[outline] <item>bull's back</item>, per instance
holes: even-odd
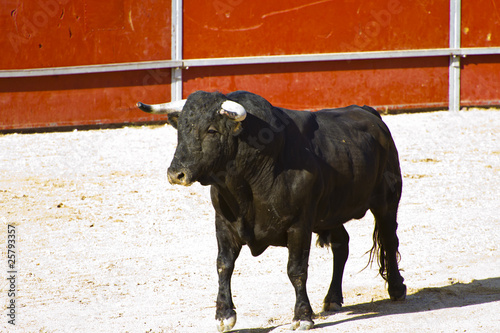
[[[318,212],[320,220],[325,220],[327,224],[336,223],[343,223],[353,218],[361,218],[369,208],[371,199],[378,184],[381,180],[389,160],[395,160],[390,155],[397,155],[389,130],[376,111],[356,106],[350,106],[345,108],[319,111],[302,116],[305,121],[301,126],[302,134],[309,139],[321,173],[317,189],[321,188]]]
[[[348,106],[350,107],[328,110],[322,110],[315,113],[315,117],[318,125],[318,129],[313,141],[318,151],[324,158],[327,163],[333,165],[338,164],[335,152],[345,153],[347,158],[340,160],[344,162],[361,163],[372,154],[376,154],[380,147],[388,151],[392,143],[390,132],[378,113],[374,109],[369,110],[356,106]]]

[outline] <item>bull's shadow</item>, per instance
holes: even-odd
[[[352,305],[343,307],[341,312],[347,313],[353,317],[340,320],[335,320],[334,313],[320,313],[315,317],[325,320],[332,320],[329,322],[322,322],[315,325],[315,328],[321,328],[330,327],[342,323],[379,317],[388,315],[414,313],[450,308],[454,308],[500,301],[500,277],[481,280],[474,280],[469,283],[458,283],[442,287],[424,288],[413,294],[407,296],[405,302],[393,302],[387,299],[366,303]],[[272,332],[277,326],[272,327],[234,330],[233,333],[265,333]]]

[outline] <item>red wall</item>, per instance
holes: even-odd
[[[372,1],[307,1],[303,0],[257,1],[228,0],[213,2],[186,1],[184,19],[184,59],[202,58],[342,52],[437,48],[446,48],[448,44],[449,3],[433,1],[411,2],[396,0]],[[370,60],[285,64],[191,68],[184,73],[184,97],[199,89],[227,92],[239,89],[248,90],[262,95],[276,105],[299,109],[315,109],[353,104],[369,104],[381,109],[435,107],[447,106],[448,101],[448,58]]]
[[[461,83],[461,102],[463,106],[480,105],[488,106],[491,105],[500,106],[500,55],[485,55],[483,56],[468,56],[462,60]],[[500,5],[499,1],[481,0],[474,1],[470,0],[462,0],[462,33],[461,37],[462,47],[485,47],[500,46]]]
[[[101,1],[97,0],[72,1],[68,0],[43,0],[37,1],[5,0],[0,2],[0,47],[3,51],[0,61],[0,69],[20,69],[88,65],[170,59],[171,21],[171,2],[166,0],[148,0],[144,1],[120,0]],[[158,102],[170,99],[170,69],[88,74],[17,78],[0,78],[0,130],[11,129],[88,125],[117,123],[142,122],[161,119],[137,111],[135,103],[140,100]]]
[[[0,69],[16,69],[54,67],[99,64],[170,59],[171,5],[168,0],[143,0],[139,1],[125,0],[84,0],[80,1],[60,0],[40,0],[36,1],[16,0],[1,0],[0,5],[0,30],[2,34],[0,41],[1,48],[5,53],[0,59]]]
[[[274,64],[189,68],[184,75],[184,97],[199,89],[227,92],[241,89],[251,91],[266,97],[273,104],[292,109],[317,109],[355,104],[367,104],[382,109],[415,108],[444,106],[447,102],[448,57],[427,58],[424,64],[421,59],[413,58],[377,60],[368,60],[300,63],[294,64]]]
[[[371,1],[355,0],[333,1],[282,0],[264,1],[223,0],[219,1],[184,1],[184,33],[185,39],[184,58],[205,58],[235,56],[273,55],[336,52],[392,50],[427,48],[442,48],[448,46],[448,38],[449,4],[445,1],[423,1],[385,0]]]
[[[54,76],[0,79],[0,129],[14,129],[88,125],[99,125],[117,123],[144,122],[164,119],[158,116],[153,117],[145,113],[137,111],[135,103],[141,100],[159,102],[170,99],[170,70],[154,70],[150,71],[135,71],[74,75],[62,75]]]
[[[183,31],[183,58],[189,59],[227,57],[438,48],[446,48],[449,44],[449,1],[357,0],[330,1],[280,0],[270,1],[216,0],[212,1],[184,0]],[[170,59],[171,27],[171,2],[166,0],[117,0],[101,1],[41,0],[37,1],[5,0],[0,3],[0,48],[4,51],[0,61],[0,69],[23,69],[162,60]],[[448,57],[424,57],[416,58],[251,65],[195,67],[183,70],[183,97],[197,90],[218,90],[224,92],[242,89],[260,94],[276,105],[298,109],[315,109],[353,104],[369,104],[381,110],[447,107],[448,103]],[[134,107],[137,101],[154,103],[170,101],[170,69],[129,71],[108,73],[16,78],[0,78],[0,130],[138,122],[161,119],[140,112]],[[463,105],[500,105],[500,55],[488,56],[469,56],[462,60],[462,80],[461,97]],[[500,9],[500,4],[489,0],[462,0],[462,47],[500,46]]]

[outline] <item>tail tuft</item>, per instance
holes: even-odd
[[[367,265],[365,268],[372,265],[376,258],[379,267],[379,273],[383,279],[387,281],[386,263],[385,256],[385,252],[383,248],[379,234],[378,226],[376,223],[373,235],[373,245],[369,252],[369,260]]]
[[[380,235],[378,224],[376,222],[373,237],[373,245],[371,249],[367,253],[369,252],[369,260],[367,264],[364,269],[372,265],[376,258],[379,267],[379,273],[382,278],[387,282],[387,266],[388,264],[386,256],[386,252],[383,246],[382,241]],[[397,254],[397,261],[399,264],[400,258],[400,254],[398,250]]]

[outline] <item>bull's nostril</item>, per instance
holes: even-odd
[[[168,180],[172,185],[176,185],[176,184],[180,185],[184,185],[186,186],[190,185],[189,178],[189,174],[184,171],[180,171],[174,170],[169,169],[167,173],[168,179]]]

